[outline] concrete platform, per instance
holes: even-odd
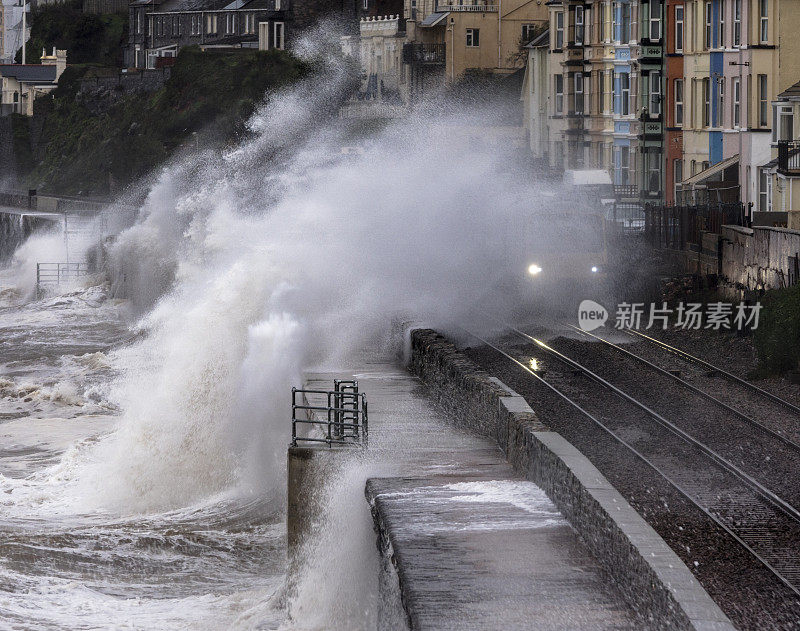
[[[379,362],[348,373],[316,373],[307,375],[307,387],[328,389],[334,378],[356,378],[369,403],[370,439],[369,460],[381,462],[380,475],[367,481],[366,491],[386,554],[391,556],[399,577],[403,605],[414,630],[616,629],[649,628],[644,620],[637,618],[572,527],[563,518],[556,507],[537,486],[516,476],[494,441],[459,430],[446,422],[426,397],[419,381],[401,368]]]

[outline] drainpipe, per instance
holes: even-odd
[[[502,31],[501,27],[502,17],[502,0],[498,0],[498,62],[498,71],[501,67],[501,43]]]

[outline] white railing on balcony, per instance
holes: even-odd
[[[448,11],[455,12],[498,12],[498,5],[492,4],[475,3],[473,4],[441,4],[437,5],[436,12],[444,12]]]

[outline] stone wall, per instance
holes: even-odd
[[[582,454],[559,434],[547,430],[522,397],[480,369],[442,336],[431,330],[414,330],[411,335],[411,353],[410,368],[430,387],[431,393],[450,413],[455,420],[466,427],[495,439],[517,472],[543,489],[581,536],[595,556],[618,585],[623,595],[634,609],[656,626],[668,629],[734,629],[729,621],[678,557]]]
[[[783,228],[763,227],[744,228],[735,226],[723,226],[721,244],[721,276],[723,281],[741,290],[756,290],[780,288],[787,286],[789,278],[789,258],[800,255],[800,232]]]

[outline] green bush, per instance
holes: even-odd
[[[68,63],[73,64],[93,63],[108,66],[120,66],[122,55],[122,48],[127,39],[128,15],[123,13],[96,15],[83,13],[80,0],[75,0],[70,2],[42,5],[35,8],[31,14],[31,35],[26,47],[26,63],[39,63],[43,49],[50,55],[53,47],[68,50]],[[21,61],[21,54],[17,52],[17,61]]]
[[[267,93],[299,80],[311,70],[308,65],[284,51],[223,51],[203,52],[195,47],[187,47],[180,52],[172,69],[171,77],[161,89],[151,94],[127,94],[100,114],[93,114],[76,99],[81,77],[104,71],[91,65],[70,67],[62,76],[57,90],[51,95],[36,100],[33,127],[40,130],[38,146],[30,146],[31,134],[24,135],[21,128],[17,154],[18,172],[27,178],[27,187],[64,194],[107,195],[131,183],[156,168],[195,133],[200,141],[229,142],[244,130],[243,124]]]
[[[754,332],[754,343],[757,350],[760,372],[771,374],[776,374],[798,369],[800,365],[800,285],[791,288],[768,291],[761,300],[762,307],[758,327]]]

